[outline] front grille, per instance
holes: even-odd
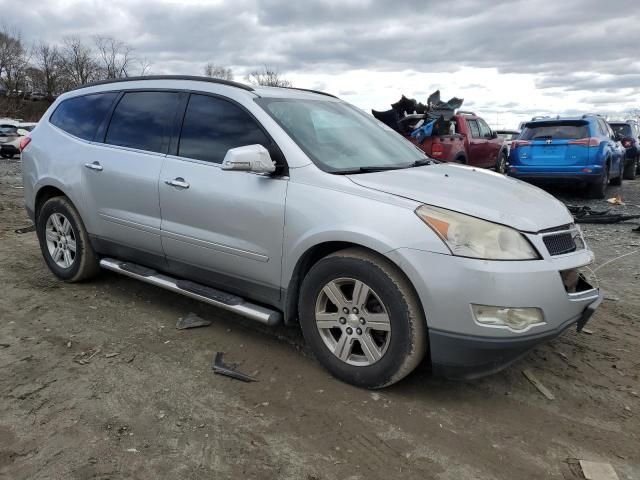
[[[575,231],[570,231],[544,236],[543,240],[551,256],[560,255],[576,251],[578,247],[574,235],[578,233]]]

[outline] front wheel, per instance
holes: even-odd
[[[603,172],[594,183],[590,185],[589,189],[589,193],[592,198],[599,199],[604,199],[606,195],[606,189],[609,182],[609,171],[608,166],[606,164]]]
[[[40,209],[36,224],[37,234],[43,256],[50,270],[58,277],[69,282],[79,282],[93,277],[100,271],[98,260],[89,240],[88,234],[77,210],[67,197],[53,197],[45,202]]]
[[[357,386],[368,388],[381,388],[399,381],[412,371],[423,359],[427,350],[426,322],[413,289],[402,273],[386,259],[360,249],[346,249],[327,256],[313,266],[303,281],[299,301],[299,316],[304,337],[320,362],[337,378]]]
[[[622,185],[623,178],[624,172],[625,160],[623,157],[620,161],[619,174],[618,176],[610,180],[611,185],[615,186],[619,186]]]

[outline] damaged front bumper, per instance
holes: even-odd
[[[427,321],[431,362],[434,373],[450,378],[476,378],[499,371],[526,353],[535,346],[556,337],[575,324],[580,331],[602,302],[602,292],[587,283],[577,269],[593,262],[593,254],[587,250],[537,261],[503,262],[464,258],[410,249],[400,249],[386,254],[405,271],[414,285],[423,305]],[[501,326],[484,325],[477,322],[473,315],[471,306],[476,304],[500,306],[506,308],[538,307],[544,312],[544,322],[519,331]]]

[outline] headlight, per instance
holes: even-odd
[[[540,325],[545,323],[542,310],[538,308],[519,308],[476,305],[472,304],[472,310],[475,318],[478,323],[489,326],[506,327],[512,330],[519,331],[523,331],[534,325]]]
[[[441,208],[423,205],[416,209],[416,214],[439,235],[454,255],[475,258],[495,260],[526,260],[539,258],[537,251],[522,234],[514,229]]]

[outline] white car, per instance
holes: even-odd
[[[20,142],[24,134],[20,134],[21,130],[19,130],[17,125],[2,123],[0,126],[0,156],[3,158],[10,158],[20,153]],[[26,132],[26,130],[22,130],[22,132]]]
[[[11,158],[20,153],[20,143],[22,139],[30,134],[37,124],[34,122],[23,122],[7,119],[0,119],[0,156],[3,158]]]

